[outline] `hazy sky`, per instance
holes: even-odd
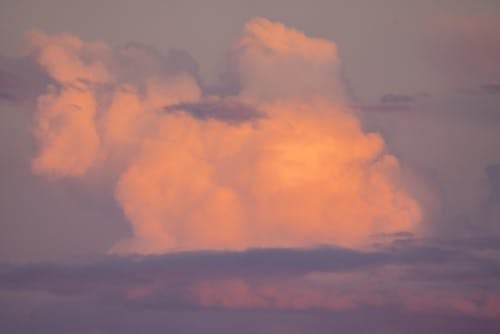
[[[464,88],[497,78],[498,66],[495,73],[477,68],[476,60],[485,61],[477,56],[483,52],[498,60],[498,13],[500,6],[497,1],[444,1],[381,0],[373,1],[304,1],[300,0],[282,1],[250,1],[212,0],[208,2],[192,1],[97,1],[73,2],[50,0],[41,2],[20,0],[22,1],[2,1],[0,52],[7,55],[18,54],[23,44],[23,35],[27,29],[39,28],[49,33],[70,32],[89,40],[102,40],[116,46],[133,41],[153,45],[165,52],[171,48],[185,49],[199,62],[202,72],[212,80],[228,47],[237,37],[242,25],[251,18],[259,16],[284,22],[311,35],[325,38],[337,42],[347,76],[360,98],[372,100],[387,92],[416,93],[449,92],[450,89]],[[478,46],[489,48],[485,50],[468,50]]]
[[[18,1],[0,3],[0,264],[0,331],[7,333],[228,333],[237,330],[244,333],[442,333],[497,333],[500,324],[500,1],[300,1],[296,0],[250,1]]]

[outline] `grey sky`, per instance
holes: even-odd
[[[154,45],[164,51],[173,48],[186,49],[200,63],[203,75],[213,80],[227,48],[235,39],[244,23],[254,16],[261,16],[280,21],[314,36],[323,37],[337,42],[347,77],[359,98],[373,100],[386,93],[443,92],[468,83],[450,81],[450,74],[443,70],[442,61],[451,57],[456,58],[456,51],[468,54],[469,50],[454,50],[468,45],[455,45],[443,51],[441,46],[446,45],[445,39],[464,35],[453,25],[464,18],[481,22],[494,21],[495,13],[500,12],[500,3],[496,1],[463,1],[445,0],[437,1],[387,0],[365,1],[292,0],[242,1],[221,0],[109,1],[76,1],[50,0],[44,1],[9,0],[2,1],[0,15],[0,54],[9,55],[18,54],[22,48],[23,33],[30,28],[39,28],[49,33],[68,32],[75,34],[86,40],[103,40],[117,46],[133,41]],[[500,27],[498,23],[489,28],[498,34]]]

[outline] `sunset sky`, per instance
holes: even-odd
[[[62,1],[4,0],[0,4],[0,333],[50,334],[214,333],[277,334],[378,333],[500,333],[500,2],[492,0],[266,0]]]

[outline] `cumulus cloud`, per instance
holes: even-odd
[[[327,40],[305,36],[302,32],[262,18],[252,20],[246,24],[242,35],[231,51],[232,61],[239,76],[241,96],[261,100],[273,101],[281,99],[290,99],[318,97],[333,97],[340,102],[344,94],[344,89],[340,75],[340,61],[337,50],[336,44]]]
[[[54,36],[50,36],[38,30],[33,30],[27,36],[33,49],[34,56],[39,64],[45,68],[49,75],[59,83],[76,86],[87,84],[96,84],[108,82],[112,79],[111,75],[105,65],[105,61],[108,56],[110,50],[106,44],[99,42],[84,42],[77,37],[69,34],[62,34]]]
[[[41,148],[33,164],[34,171],[51,175],[85,177],[90,173],[112,174],[111,179],[117,180],[114,191],[116,199],[131,224],[133,236],[114,245],[111,251],[122,253],[160,253],[176,250],[209,249],[244,249],[250,247],[293,247],[329,244],[361,246],[371,234],[416,231],[422,217],[420,206],[401,181],[399,160],[386,152],[384,141],[377,133],[365,133],[357,117],[349,109],[345,101],[336,46],[333,42],[307,36],[282,24],[259,18],[250,21],[229,53],[239,84],[239,93],[231,97],[204,97],[192,67],[179,71],[159,71],[161,59],[150,50],[137,45],[115,49],[98,42],[88,43],[68,34],[49,36],[40,32],[32,32],[30,39],[37,60],[57,83],[38,99],[38,111],[35,117],[35,135]],[[134,75],[133,67],[144,63],[150,66]]]
[[[4,100],[11,103],[21,104],[27,101],[31,102],[44,91],[50,80],[46,74],[39,68],[31,58],[26,57],[18,58],[8,57],[0,55],[0,100]]]
[[[85,43],[75,36],[64,34],[56,36],[49,36],[39,31],[31,31],[29,38],[37,61],[61,87],[49,86],[48,92],[38,98],[38,112],[35,117],[35,128],[34,133],[40,144],[41,150],[39,155],[34,162],[33,167],[36,172],[75,176],[82,175],[91,166],[97,155],[100,143],[99,137],[94,120],[97,112],[95,86],[110,81],[111,76],[101,59],[105,58],[109,50],[107,46],[101,43]]]

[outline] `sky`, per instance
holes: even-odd
[[[232,333],[235,329],[242,333],[499,333],[500,322],[500,2],[463,0],[347,1],[295,0],[241,1],[117,1],[4,0],[0,4],[0,332],[4,333]]]

